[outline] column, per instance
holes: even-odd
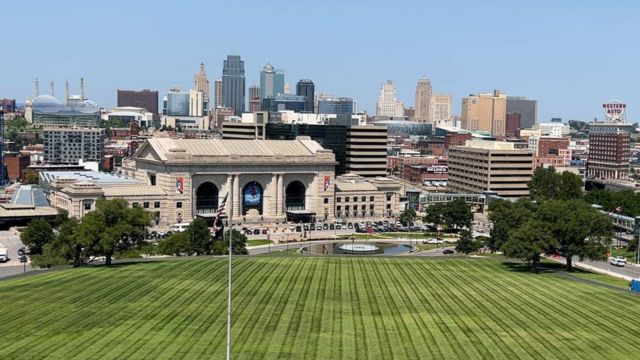
[[[239,175],[237,174],[233,174],[233,213],[234,218],[239,219],[240,219],[241,209],[240,193],[239,184]]]
[[[279,204],[278,195],[279,191],[278,184],[278,179],[279,175],[277,173],[273,173],[272,176],[271,184],[271,188],[273,189],[272,197],[274,204],[274,211],[273,215],[278,217],[279,213]],[[270,216],[273,214],[267,214]]]
[[[278,175],[277,189],[279,206],[278,205],[278,210],[277,215],[282,216],[286,215],[285,214],[285,194],[283,186],[284,186],[283,175],[284,174],[280,173]]]

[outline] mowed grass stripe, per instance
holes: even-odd
[[[415,349],[417,358],[442,358],[443,356],[439,349],[440,345],[439,342],[446,342],[446,338],[442,336],[438,336],[441,332],[435,332],[437,326],[433,317],[428,311],[428,307],[423,303],[425,302],[412,288],[420,285],[414,282],[410,282],[407,277],[401,275],[398,267],[391,260],[382,262],[390,282],[397,285],[399,300],[402,304],[400,308],[403,313],[402,317],[410,316],[415,326],[415,330],[418,334],[412,333],[408,334],[413,338],[417,338],[412,343]],[[403,268],[412,268],[413,262],[407,262]]]
[[[280,307],[291,294],[298,281],[298,277],[305,264],[292,257],[284,257],[264,262],[271,265],[264,271],[268,272],[268,277],[259,285],[253,284],[243,292],[245,297],[252,302],[247,301],[246,306],[236,308],[237,313],[242,313],[235,322],[245,324],[239,330],[234,327],[233,334],[239,338],[249,338],[253,340],[243,347],[240,354],[252,358],[264,358],[268,355],[267,350],[268,344],[276,330],[277,326],[280,321]],[[249,283],[250,279],[244,280]]]
[[[467,358],[467,355],[462,347],[449,323],[453,321],[450,318],[449,311],[443,305],[438,297],[438,293],[442,289],[434,289],[428,281],[428,278],[422,273],[423,269],[417,269],[421,272],[408,271],[406,266],[398,267],[398,271],[404,272],[409,277],[416,277],[422,281],[416,281],[416,285],[411,287],[418,295],[427,307],[427,312],[432,315],[432,320],[441,336],[436,336],[440,341],[430,345],[438,347],[438,351],[443,355],[442,358]],[[408,264],[419,264],[413,258]],[[424,284],[429,286],[419,286]],[[423,276],[415,276],[419,274]]]
[[[591,319],[591,314],[578,315],[575,311],[571,311],[564,309],[565,305],[569,305],[569,310],[573,306],[565,303],[565,297],[574,295],[566,293],[556,298],[552,298],[548,290],[551,284],[540,283],[538,284],[534,281],[530,281],[528,285],[524,286],[521,281],[514,280],[515,275],[510,277],[506,277],[500,274],[495,276],[504,284],[504,289],[517,296],[522,304],[523,308],[533,310],[535,314],[548,314],[548,321],[557,326],[549,326],[547,321],[538,323],[540,327],[552,333],[552,338],[564,340],[563,349],[568,347],[570,351],[565,356],[570,357],[574,352],[581,353],[585,347],[588,348],[592,346],[593,342],[575,334],[575,325],[579,324],[585,327],[592,329],[594,334],[600,334],[602,329],[597,323],[597,319]],[[567,319],[571,319],[571,326],[566,330],[560,326],[564,324]],[[550,314],[548,309],[552,309],[556,305],[555,313]],[[615,347],[611,346],[610,351],[618,351]],[[531,274],[520,274],[520,277],[529,275]]]
[[[573,352],[582,352],[584,348],[591,348],[593,352],[599,352],[601,347],[608,347],[607,352],[620,352],[618,346],[620,341],[614,337],[605,342],[600,341],[604,330],[612,330],[593,316],[593,312],[583,312],[580,307],[575,307],[572,302],[567,302],[566,298],[573,298],[578,294],[583,293],[582,288],[571,292],[566,292],[561,296],[552,299],[548,290],[557,280],[550,276],[545,277],[549,282],[540,282],[540,278],[531,279],[526,286],[512,277],[506,277],[500,273],[496,277],[502,279],[505,285],[509,285],[506,289],[514,288],[520,296],[520,300],[525,308],[535,309],[537,313],[547,314],[555,305],[555,311],[548,320],[557,326],[549,326],[543,322],[540,327],[545,327],[551,332],[555,333],[554,338],[564,340],[564,345],[574,351],[565,355],[570,358]],[[578,335],[575,328],[577,324],[592,331],[594,338],[590,339]],[[584,302],[584,307],[588,306],[589,298],[583,298]],[[565,324],[568,319],[572,320],[569,324]],[[520,276],[526,276],[531,274],[520,274]],[[595,293],[599,289],[593,289]],[[623,352],[618,355],[623,356]],[[596,313],[601,312],[597,309]]]
[[[557,353],[561,354],[567,358],[572,358],[575,354],[584,352],[585,348],[595,353],[601,352],[599,347],[594,347],[594,342],[610,348],[607,353],[620,351],[616,347],[601,341],[600,334],[602,330],[590,313],[585,319],[582,315],[578,315],[570,304],[568,309],[564,309],[566,297],[575,295],[566,293],[556,298],[548,290],[553,284],[553,280],[549,284],[541,283],[537,284],[533,281],[526,287],[521,281],[517,281],[516,277],[523,277],[531,274],[515,274],[509,278],[502,275],[495,275],[505,286],[505,291],[510,291],[517,295],[522,307],[533,311],[533,314],[543,314],[547,315],[546,321],[537,321],[539,327],[551,333],[551,338],[562,341],[562,346],[557,347]],[[597,338],[590,339],[577,335],[575,324],[591,329]],[[567,320],[571,321],[568,326],[564,326]],[[555,313],[550,311],[555,307]]]
[[[226,317],[227,293],[226,270],[219,280],[225,284],[224,289],[220,295],[211,301],[203,312],[197,332],[203,334],[198,337],[194,336],[189,342],[183,345],[179,353],[184,358],[196,358],[211,357],[215,355],[214,350],[226,345]],[[272,285],[267,281],[272,274],[273,264],[266,262],[249,262],[242,258],[237,258],[237,262],[242,265],[242,271],[237,271],[237,265],[234,260],[233,280],[232,327],[232,340],[239,338],[237,328],[244,326],[253,326],[257,324],[251,319],[247,319],[246,323],[239,317],[248,309],[257,312],[261,310],[260,306],[251,307],[250,303],[255,300],[259,301],[261,297],[244,296],[245,293],[258,294],[256,283],[260,288]],[[225,270],[227,269],[225,260]],[[209,324],[205,321],[209,319]]]
[[[627,294],[546,274],[535,275],[510,270],[497,260],[352,257],[321,257],[235,258],[234,263],[234,358],[325,358],[356,359],[425,358],[499,358],[634,359],[640,351],[640,346],[633,341],[640,336],[640,328],[625,320],[640,317],[640,300]],[[22,314],[20,318],[4,317],[0,343],[9,345],[1,357],[31,359],[35,358],[70,359],[100,358],[108,359],[223,358],[225,349],[226,315],[226,259],[190,259],[107,268],[73,269],[0,282],[0,309],[10,314]],[[22,293],[30,302],[14,301]]]
[[[74,345],[81,344],[90,341],[92,336],[98,334],[97,325],[102,324],[105,319],[111,319],[119,314],[106,311],[97,311],[101,306],[113,302],[117,302],[118,297],[122,297],[122,292],[134,291],[139,285],[137,281],[123,282],[121,278],[121,272],[125,267],[120,267],[111,269],[101,268],[95,268],[75,269],[79,271],[84,271],[92,273],[96,285],[91,287],[80,287],[85,296],[78,296],[80,291],[72,293],[77,299],[76,303],[64,301],[54,302],[57,306],[53,309],[46,305],[41,308],[41,312],[32,314],[32,317],[38,317],[35,321],[24,320],[26,327],[22,327],[22,331],[28,331],[33,334],[43,335],[41,341],[34,344],[25,339],[25,347],[38,354],[45,356],[52,354],[57,349],[62,349],[66,356],[67,350],[63,340],[68,339],[68,333],[74,334],[70,349],[72,351],[77,349]],[[57,328],[66,331],[59,334],[44,334],[42,330],[46,324],[53,325]],[[14,344],[17,353],[23,351],[21,342]],[[72,275],[72,270],[60,272],[60,276]],[[29,326],[37,327],[32,330]],[[85,329],[93,329],[94,335],[91,330]],[[56,292],[60,290],[56,288]]]
[[[196,260],[186,271],[191,275],[191,279],[183,279],[176,277],[161,283],[158,290],[165,293],[163,297],[156,300],[160,308],[142,315],[138,321],[140,314],[135,314],[133,322],[126,319],[115,319],[111,322],[112,326],[108,334],[101,331],[96,335],[101,336],[92,346],[86,347],[86,351],[77,355],[79,359],[95,357],[105,357],[101,354],[108,350],[114,354],[124,358],[129,357],[141,348],[145,349],[145,354],[152,351],[161,343],[167,343],[159,341],[160,336],[155,336],[162,333],[162,329],[177,318],[182,304],[187,300],[187,296],[199,288],[191,285],[204,282],[199,280],[207,268],[206,263]],[[126,340],[134,333],[144,343],[143,347],[137,346]],[[117,337],[126,337],[121,343],[116,342]],[[166,288],[171,289],[167,292],[161,291]],[[126,327],[127,322],[131,322]]]
[[[150,341],[145,348],[136,347],[135,344],[129,344],[126,349],[121,355],[121,358],[143,356],[150,358],[174,358],[176,353],[178,353],[185,343],[189,341],[197,334],[196,338],[203,336],[203,332],[197,333],[197,325],[193,322],[202,317],[211,318],[205,311],[211,303],[224,299],[227,292],[226,282],[217,281],[227,274],[227,262],[217,258],[204,260],[197,274],[201,274],[195,286],[189,287],[189,291],[182,292],[179,298],[167,303],[165,309],[175,308],[178,312],[174,313],[168,312],[166,316],[167,320],[159,320],[166,325],[160,327],[148,328],[148,333],[144,336],[160,337],[156,334],[163,332],[170,332],[171,336],[167,341],[157,342]],[[236,272],[241,273],[246,267],[236,263]]]
[[[404,340],[409,345],[397,349],[393,349],[393,358],[419,358],[417,347],[419,346],[411,331],[417,329],[411,316],[405,316],[406,313],[399,304],[400,300],[396,301],[398,290],[396,284],[392,282],[384,264],[389,259],[380,259],[379,266],[374,266],[371,262],[365,261],[361,263],[365,271],[370,274],[378,273],[378,276],[368,276],[369,284],[373,295],[377,301],[379,310],[384,313],[383,318],[392,320],[390,322],[396,330],[395,333],[385,332],[390,336],[395,336],[400,341]],[[375,289],[384,289],[388,291],[375,292]]]
[[[551,349],[547,349],[538,342],[530,342],[529,332],[535,331],[537,335],[542,337],[544,333],[540,333],[539,329],[527,328],[523,328],[521,319],[529,317],[519,308],[508,308],[507,305],[513,305],[508,294],[506,295],[484,282],[484,277],[476,277],[474,284],[463,280],[471,275],[464,271],[464,267],[458,267],[454,269],[447,268],[449,264],[445,263],[443,266],[443,280],[446,284],[455,281],[455,278],[462,279],[461,289],[456,286],[453,290],[460,299],[463,304],[470,303],[474,303],[474,308],[471,312],[478,321],[488,324],[490,320],[486,315],[486,313],[492,314],[492,311],[481,305],[487,303],[486,296],[489,292],[496,296],[500,296],[495,305],[499,306],[503,306],[505,310],[512,312],[515,315],[504,317],[510,320],[508,323],[501,324],[493,323],[493,328],[497,327],[502,330],[503,336],[514,334],[518,336],[523,345],[520,354],[527,354],[531,357],[536,358],[543,356],[545,357],[556,358],[561,355],[551,342],[550,345]],[[494,345],[496,351],[504,350],[509,351],[510,346],[503,342],[503,346]],[[480,296],[481,300],[476,300],[473,295]],[[451,276],[450,271],[455,271],[456,276]],[[518,342],[511,340],[510,345]],[[485,296],[485,300],[481,299]]]

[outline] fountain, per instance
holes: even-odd
[[[352,243],[350,244],[342,244],[338,247],[346,254],[369,254],[378,252],[380,248],[375,245],[371,244],[356,244]]]

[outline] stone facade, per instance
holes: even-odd
[[[226,214],[236,223],[253,223],[280,222],[298,217],[308,221],[319,220],[332,220],[334,216],[334,155],[309,138],[301,137],[295,140],[241,140],[207,139],[178,139],[152,138],[140,148],[132,161],[125,162],[123,168],[126,174],[149,185],[159,187],[167,193],[168,210],[167,214],[169,223],[190,221],[196,217],[213,218],[227,193]]]

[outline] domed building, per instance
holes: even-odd
[[[27,99],[25,106],[25,117],[27,121],[38,127],[99,127],[100,123],[100,110],[96,103],[85,98],[83,89],[81,95],[68,95],[68,82],[67,85],[67,92],[65,101],[61,101],[52,95],[40,94],[36,91],[37,96],[32,99]],[[52,94],[53,94],[53,82],[52,84]],[[80,86],[83,87],[82,81]],[[38,89],[38,84],[35,88]]]

